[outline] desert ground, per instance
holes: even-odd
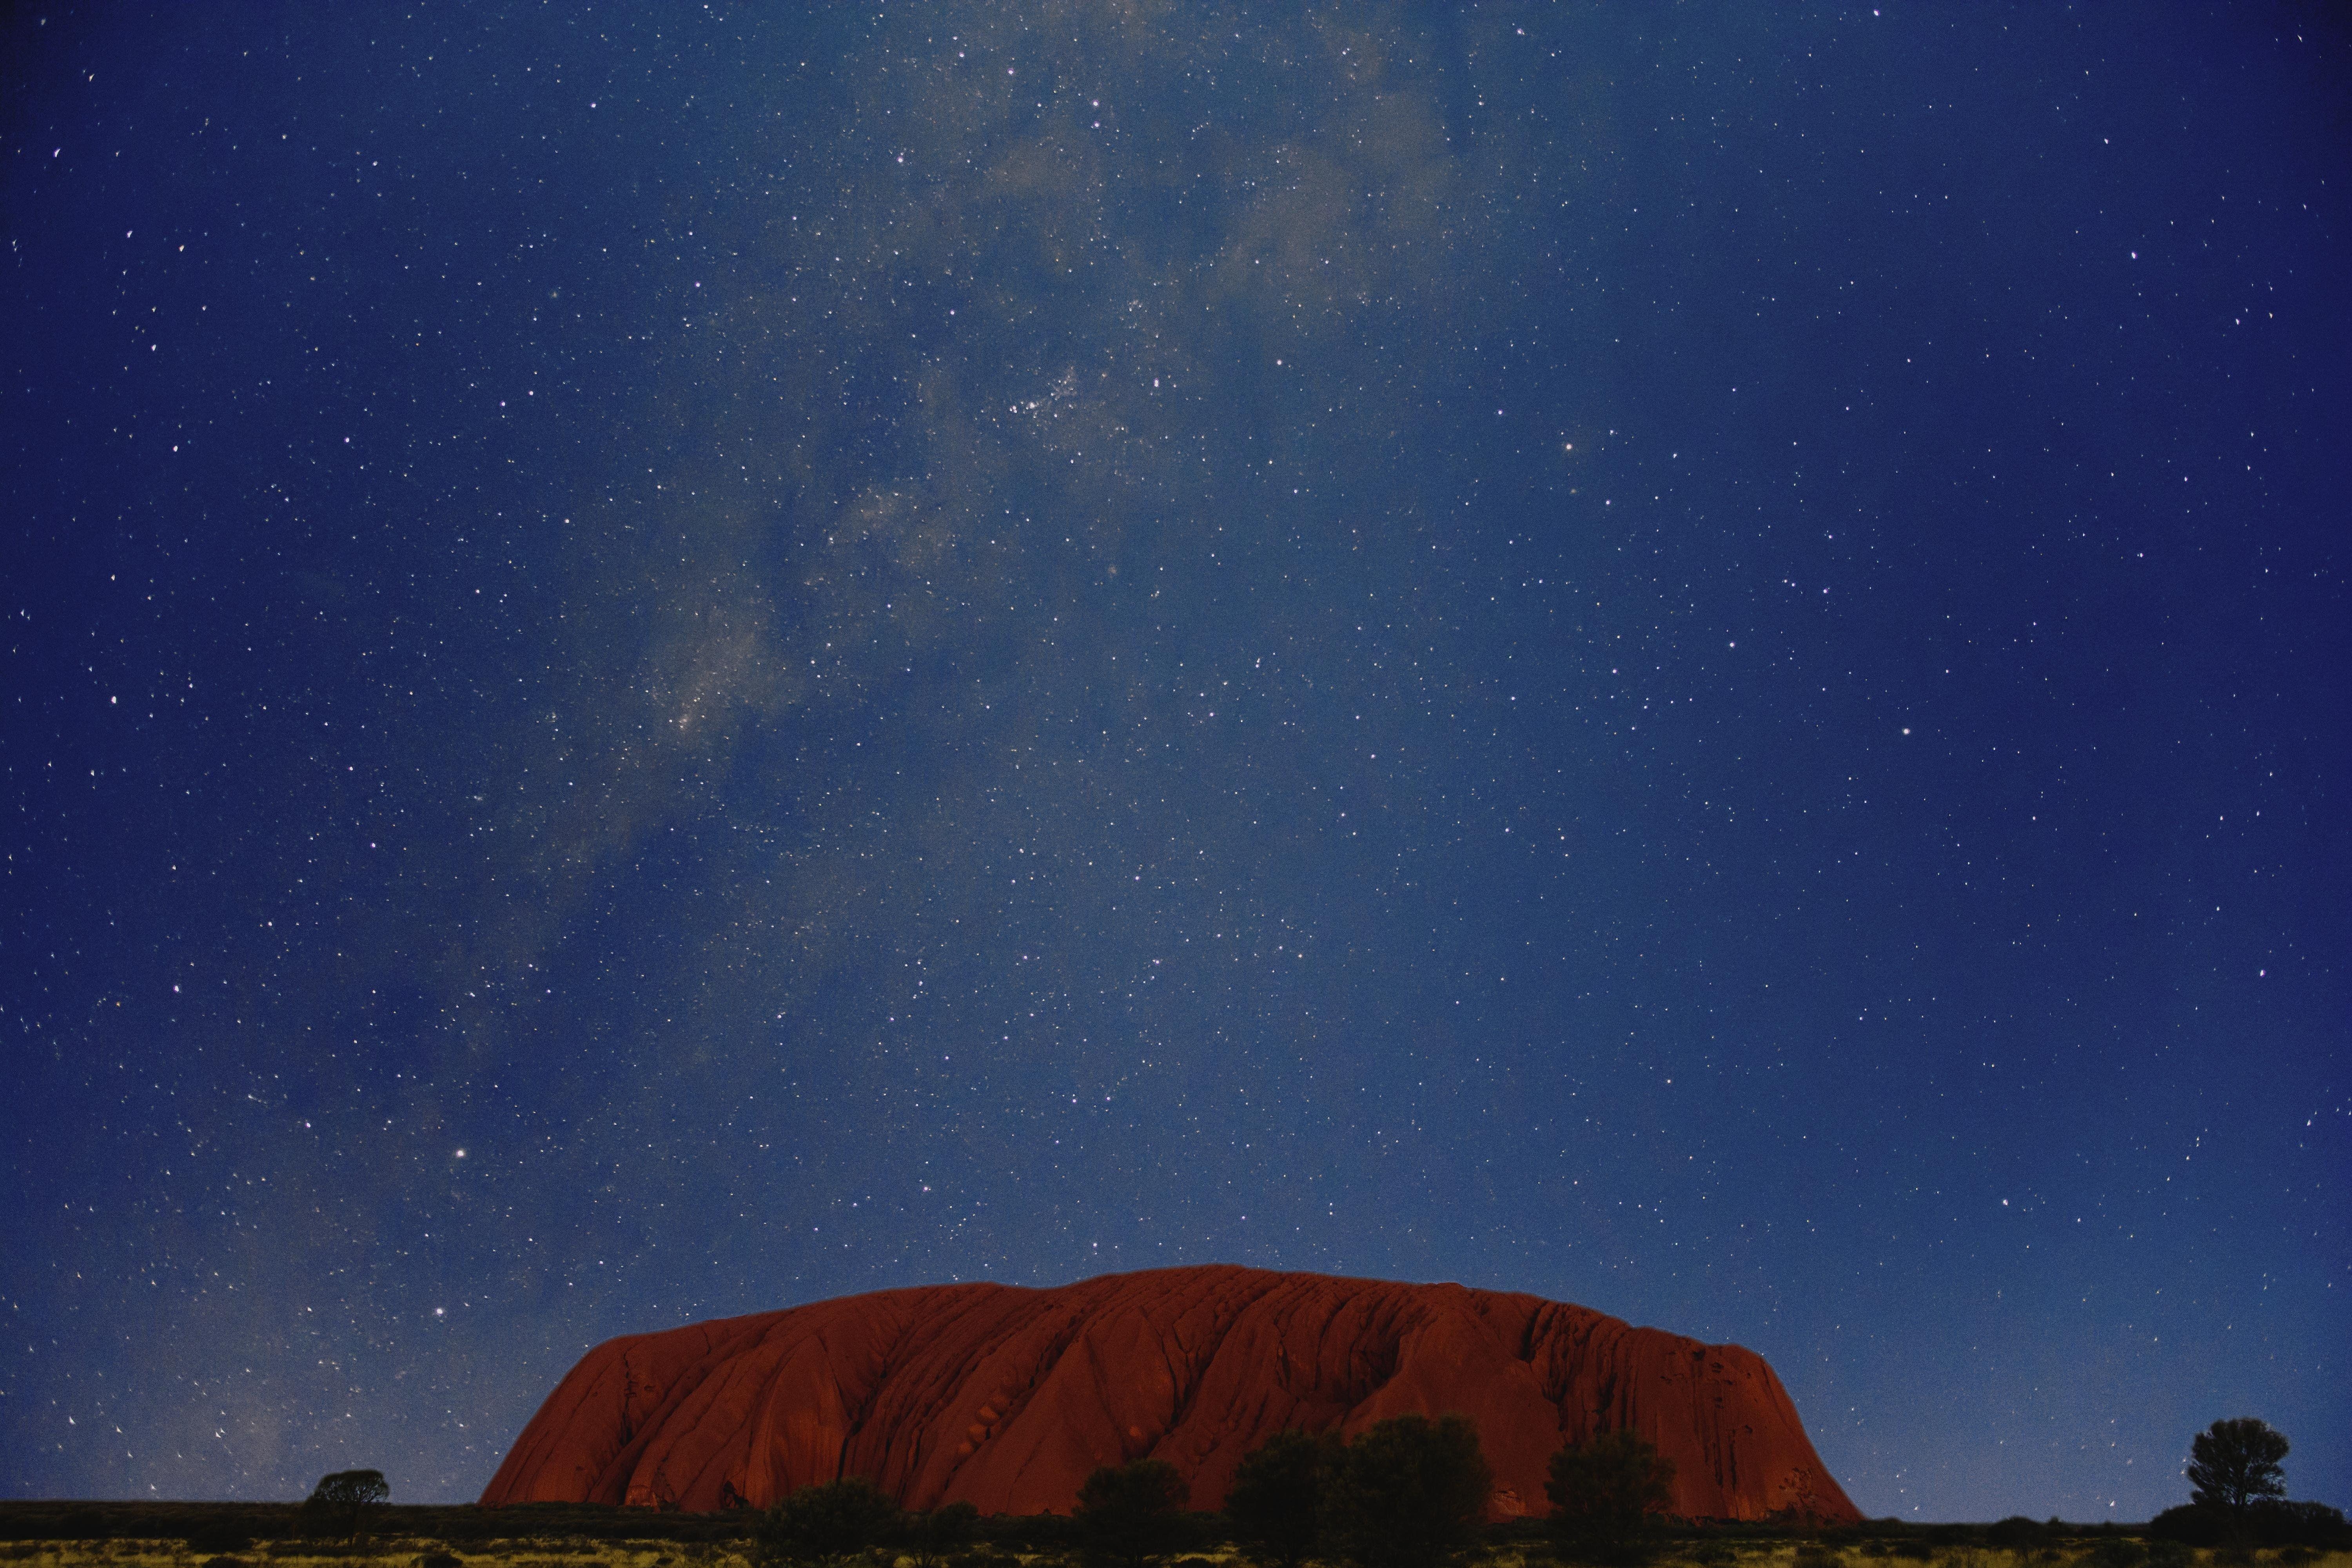
[[[24,1568],[754,1568],[748,1542],[598,1541],[582,1538],[520,1538],[453,1542],[421,1536],[383,1535],[351,1542],[284,1541],[263,1543],[237,1553],[200,1554],[181,1539],[0,1542],[0,1562]],[[2120,1536],[2015,1551],[1964,1545],[1894,1550],[1880,1541],[1833,1546],[1811,1542],[1697,1542],[1667,1543],[1656,1560],[1656,1568],[1869,1568],[1882,1560],[1890,1568],[2105,1568],[2129,1553],[2110,1550]],[[2291,1547],[2271,1551],[2185,1550],[2168,1558],[2174,1568],[2352,1568],[2352,1552],[2320,1552]],[[940,1559],[870,1557],[874,1568],[1055,1568],[1076,1559],[1060,1552],[1014,1552],[981,1548]],[[1559,1560],[1538,1550],[1499,1548],[1465,1556],[1463,1568],[1547,1568]],[[1243,1556],[1223,1548],[1170,1559],[1168,1568],[1242,1568]]]

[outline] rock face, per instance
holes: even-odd
[[[1461,1413],[1474,1420],[1496,1478],[1495,1517],[1546,1513],[1545,1468],[1554,1450],[1599,1432],[1629,1426],[1676,1464],[1674,1512],[1691,1518],[1756,1519],[1784,1509],[1850,1521],[1860,1515],[1820,1462],[1780,1383],[1761,1358],[1738,1346],[1714,1346],[1528,1295],[1212,1266],[1108,1276],[1047,1290],[968,1283],[885,1291],[610,1341],[589,1352],[546,1399],[483,1494],[481,1502],[592,1501],[700,1510],[767,1505],[800,1486],[857,1475],[917,1510],[963,1500],[985,1513],[1066,1512],[1093,1468],[1152,1456],[1171,1462],[1190,1481],[1192,1508],[1219,1508],[1240,1458],[1286,1426],[1354,1434],[1391,1415]]]

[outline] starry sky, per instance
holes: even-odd
[[[1221,1261],[1525,1290],[1765,1354],[1832,1471],[1869,1515],[2142,1519],[2184,1498],[2188,1439],[2215,1417],[2258,1415],[2287,1432],[2293,1494],[2352,1503],[2345,1347],[2352,1344],[2352,605],[2347,594],[2352,37],[2317,5],[1335,5],[891,2],[854,7],[550,5],[19,8],[4,24],[0,805],[0,1485],[16,1497],[299,1498],[324,1470],[380,1466],[401,1502],[471,1499],[553,1382],[602,1338],[880,1288]]]

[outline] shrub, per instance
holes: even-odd
[[[1258,1562],[1295,1568],[1316,1550],[1328,1480],[1344,1454],[1344,1443],[1334,1434],[1312,1435],[1296,1430],[1277,1432],[1242,1458],[1227,1493],[1224,1510],[1237,1542]]]
[[[1987,1529],[1986,1537],[1989,1543],[1999,1548],[2015,1550],[2040,1545],[2047,1540],[2048,1531],[2042,1523],[2023,1516],[2010,1516],[2000,1521]]]
[[[391,1491],[380,1469],[354,1469],[327,1474],[318,1483],[301,1509],[306,1522],[315,1531],[321,1528],[343,1528],[347,1540],[357,1541],[368,1507],[387,1501]]]
[[[2226,1528],[2226,1521],[2220,1510],[2191,1503],[2177,1506],[2161,1511],[2150,1522],[2148,1528],[2152,1547],[2167,1542],[2189,1546],[2210,1546],[2218,1544]]]
[[[2150,1535],[2181,1547],[2268,1546],[2301,1545],[2337,1550],[2352,1545],[2352,1531],[2338,1510],[2316,1502],[2263,1500],[2241,1511],[2194,1503],[2166,1510],[2149,1523]]]
[[[1176,1468],[1163,1460],[1142,1459],[1122,1467],[1103,1467],[1091,1473],[1081,1487],[1072,1518],[1077,1531],[1081,1561],[1093,1568],[1140,1568],[1143,1563],[1181,1548],[1185,1542],[1183,1510],[1190,1489]]]
[[[767,1511],[754,1535],[751,1557],[762,1568],[780,1568],[785,1564],[837,1563],[896,1541],[903,1530],[903,1516],[897,1504],[868,1479],[852,1478],[798,1489]]]
[[[904,1534],[919,1563],[933,1568],[957,1556],[971,1544],[978,1531],[979,1517],[976,1507],[969,1502],[955,1502],[908,1519]]]
[[[1554,1508],[1551,1517],[1556,1540],[1569,1552],[1620,1564],[1645,1561],[1649,1553],[1639,1539],[1651,1515],[1664,1512],[1673,1501],[1674,1464],[1628,1428],[1598,1435],[1583,1444],[1562,1447],[1549,1460],[1546,1492]]]
[[[2143,1542],[2126,1538],[2116,1538],[2101,1542],[2088,1556],[2092,1568],[2143,1568],[2148,1558],[2148,1549]]]
[[[2352,1546],[2352,1527],[2338,1509],[2314,1501],[2268,1501],[2257,1504],[2252,1510],[2257,1536],[2267,1544],[2288,1544],[2339,1550]]]
[[[1476,1428],[1465,1417],[1451,1415],[1434,1422],[1422,1415],[1402,1415],[1381,1421],[1349,1444],[1327,1485],[1325,1513],[1327,1544],[1362,1568],[1434,1568],[1475,1540],[1493,1484],[1492,1471],[1482,1455]]]

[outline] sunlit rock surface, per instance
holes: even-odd
[[[865,1476],[913,1509],[967,1500],[985,1513],[1066,1512],[1089,1471],[1148,1456],[1169,1460],[1190,1480],[1194,1509],[1217,1509],[1241,1457],[1286,1426],[1355,1433],[1395,1414],[1462,1414],[1474,1419],[1496,1477],[1494,1515],[1545,1514],[1545,1465],[1561,1444],[1628,1425],[1676,1463],[1675,1513],[1750,1520],[1786,1509],[1844,1521],[1860,1516],[1818,1458],[1781,1384],[1762,1358],[1527,1295],[1213,1266],[1108,1276],[1047,1290],[967,1283],[884,1291],[611,1341],[588,1352],[544,1402],[483,1494],[484,1504],[577,1500],[702,1510],[770,1504],[799,1485]]]

